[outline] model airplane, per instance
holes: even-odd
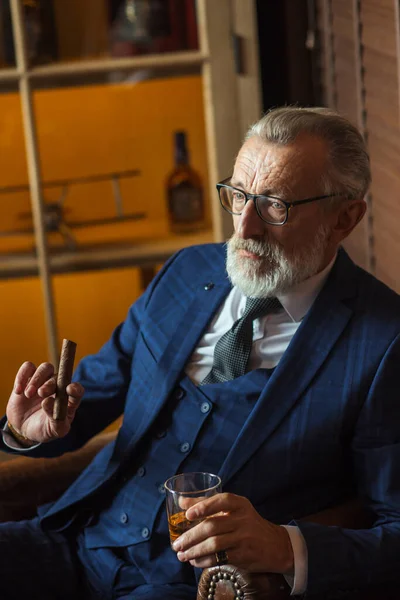
[[[137,170],[122,171],[64,180],[53,180],[42,184],[43,189],[61,187],[62,189],[59,199],[55,202],[44,203],[43,210],[44,227],[47,233],[59,233],[63,238],[66,245],[71,249],[75,249],[77,245],[73,232],[74,229],[108,225],[123,222],[140,220],[146,217],[146,213],[125,213],[123,209],[123,203],[120,185],[120,180],[135,177],[141,173]],[[76,221],[69,221],[66,216],[69,211],[65,206],[70,186],[77,184],[93,183],[102,181],[111,181],[116,212],[115,216]],[[28,227],[4,231],[0,231],[0,237],[33,235],[34,231],[33,225]],[[29,191],[29,185],[0,187],[0,194]],[[19,214],[19,218],[32,220],[32,212]]]

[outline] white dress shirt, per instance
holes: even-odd
[[[336,255],[323,271],[299,284],[286,294],[277,296],[282,305],[284,310],[263,317],[253,321],[253,343],[249,362],[251,369],[264,368],[275,368],[291,341],[301,321],[310,308],[324,284],[335,261]],[[215,346],[221,336],[232,327],[233,323],[243,315],[247,298],[237,287],[233,287],[215,316],[206,332],[199,343],[186,366],[186,373],[194,383],[198,384],[202,381],[212,368],[214,351]],[[286,580],[292,588],[291,595],[303,594],[307,588],[308,566],[307,547],[304,539],[300,531],[297,527],[285,525],[291,541],[294,557],[294,573],[285,575]],[[12,449],[29,453],[29,448],[24,448],[12,437],[6,424],[2,432],[4,443]]]

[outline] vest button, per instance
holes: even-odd
[[[121,513],[120,517],[120,521],[122,524],[126,524],[127,523],[129,519],[127,514],[123,512],[124,513]]]
[[[137,475],[140,477],[143,477],[145,475],[146,471],[145,467],[141,466],[137,471]]]
[[[185,442],[181,444],[180,449],[181,452],[184,453],[188,452],[190,448],[190,444],[187,442]]]
[[[160,484],[158,487],[158,490],[160,494],[165,494],[166,491],[165,488],[164,484]]]
[[[144,527],[141,532],[141,534],[142,538],[147,539],[149,537],[149,533],[150,533],[148,528],[146,527]]]
[[[211,406],[209,402],[203,402],[200,408],[201,412],[205,414],[206,413],[210,411]]]
[[[178,388],[175,392],[175,398],[179,400],[183,398],[185,394],[185,392],[182,388]]]

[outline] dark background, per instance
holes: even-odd
[[[287,104],[296,104],[303,106],[319,104],[318,92],[313,81],[313,51],[306,48],[307,31],[312,19],[313,3],[306,0],[257,0],[260,65],[262,80],[263,109],[266,110],[272,107]]]

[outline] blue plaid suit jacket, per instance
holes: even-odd
[[[259,402],[226,456],[220,473],[226,490],[248,496],[262,515],[277,522],[286,523],[340,502],[356,493],[377,515],[372,529],[357,531],[298,522],[307,544],[309,567],[309,593],[336,587],[356,587],[361,583],[395,580],[400,559],[400,416],[398,373],[400,369],[400,297],[353,263],[342,249],[326,284],[303,321],[263,392]],[[124,420],[117,439],[100,453],[84,473],[42,517],[43,526],[63,528],[83,499],[106,485],[119,471],[151,427],[208,324],[230,290],[225,268],[225,249],[223,245],[211,244],[183,250],[170,259],[141,298],[132,306],[126,318],[98,354],[84,358],[73,377],[85,386],[86,394],[69,435],[65,439],[34,449],[30,455],[53,456],[77,448],[124,412]]]

